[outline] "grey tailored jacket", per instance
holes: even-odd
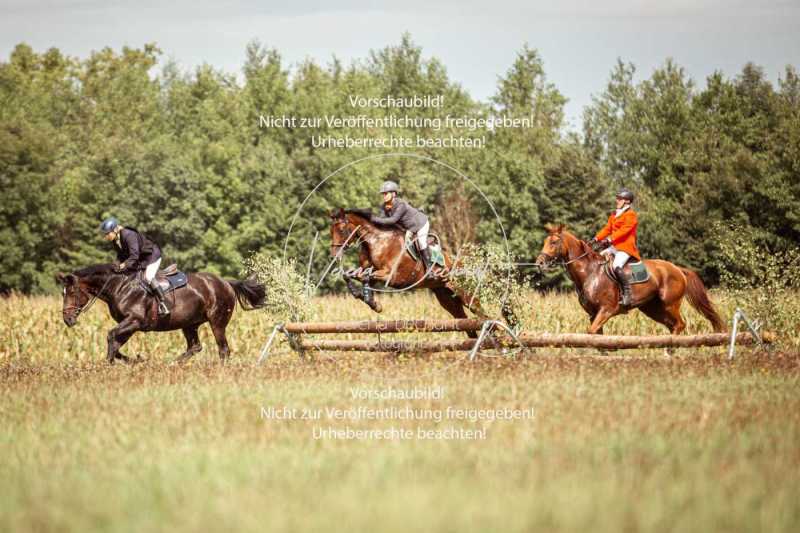
[[[381,207],[381,212],[383,216],[372,215],[370,219],[372,223],[384,225],[396,225],[406,231],[417,232],[429,221],[425,214],[411,206],[406,202],[400,199],[396,198],[393,203],[391,210],[387,212],[384,206]]]

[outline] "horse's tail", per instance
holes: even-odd
[[[679,267],[687,279],[687,294],[688,300],[692,307],[704,316],[712,325],[715,332],[724,332],[726,329],[725,325],[710,299],[706,288],[700,277],[695,272],[685,268]]]
[[[227,280],[234,290],[237,298],[240,304],[244,310],[252,310],[265,306],[266,292],[264,285],[251,278],[244,280]]]

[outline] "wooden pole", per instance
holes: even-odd
[[[305,333],[379,333],[412,332],[416,331],[423,332],[474,331],[479,331],[485,320],[475,319],[446,319],[444,320],[405,320],[371,321],[331,322],[292,322],[284,324],[285,331],[296,334]]]
[[[719,346],[728,344],[730,336],[725,333],[680,336],[674,335],[650,336],[614,336],[567,333],[569,334],[531,334],[520,336],[520,340],[525,347],[556,347],[618,349]],[[299,344],[303,350],[353,351],[374,352],[401,352],[410,353],[460,351],[469,351],[474,347],[476,339],[437,341],[384,341],[338,340],[323,339],[325,340],[301,340]],[[513,348],[518,345],[508,337],[496,338],[492,337],[485,340],[482,347],[489,349],[503,347]],[[751,333],[739,333],[736,338],[737,344],[750,345],[755,342]],[[768,332],[763,332],[762,339],[767,343],[775,341],[775,334]]]

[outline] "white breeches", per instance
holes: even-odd
[[[429,222],[426,222],[422,228],[418,231],[416,235],[418,243],[420,250],[425,250],[428,246],[428,234],[430,227]]]
[[[155,277],[157,272],[159,269],[161,262],[161,257],[152,263],[151,263],[146,267],[144,275],[145,279],[148,283],[152,281]]]
[[[614,269],[623,267],[630,257],[628,253],[618,250],[612,245],[607,248],[603,250],[602,254],[609,255],[613,255],[613,261],[612,266]]]

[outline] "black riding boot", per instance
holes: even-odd
[[[162,288],[158,282],[154,278],[150,283],[150,287],[152,288],[156,295],[159,302],[158,305],[158,314],[161,316],[165,316],[171,314],[167,306],[165,294]]]
[[[430,247],[426,247],[425,249],[421,250],[421,256],[426,273],[432,273],[432,259]]]
[[[622,296],[621,305],[627,307],[631,305],[632,296],[631,291],[630,279],[625,273],[623,268],[616,268],[614,271],[619,281],[621,288],[622,292]]]

